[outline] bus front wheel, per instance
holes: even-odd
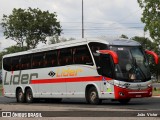
[[[22,103],[26,102],[25,101],[24,94],[22,90],[23,89],[18,89],[16,93],[16,96],[17,102]]]
[[[32,103],[33,101],[33,94],[31,89],[30,88],[26,90],[26,98],[25,98],[27,103]]]
[[[88,90],[86,98],[87,102],[90,102],[88,103],[96,105],[101,103],[102,101],[103,100],[99,99],[98,93],[96,88],[94,87],[92,87]]]

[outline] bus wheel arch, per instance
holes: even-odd
[[[99,99],[98,90],[97,92],[97,87],[96,86],[92,84],[88,84],[86,87],[85,92],[85,96],[87,103],[93,104],[96,105],[101,103],[102,101],[103,100]]]
[[[25,99],[27,103],[32,103],[33,101],[33,93],[31,87],[27,86],[25,89]]]
[[[22,103],[26,102],[25,101],[25,94],[22,89],[21,87],[17,87],[16,90],[16,96],[17,102]]]

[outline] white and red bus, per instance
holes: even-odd
[[[146,54],[150,54],[154,56],[155,62],[158,65],[158,56],[153,52],[148,50],[144,51],[139,43],[133,40],[121,39],[86,39],[76,40],[55,44],[41,48],[34,49],[23,52],[5,55],[3,58],[3,66],[2,70],[3,76],[3,92],[4,96],[9,97],[16,97],[17,102],[24,102],[31,103],[34,99],[39,98],[52,98],[52,100],[60,101],[64,98],[86,98],[86,101],[91,104],[99,104],[103,100],[108,99],[112,99],[117,100],[121,103],[128,103],[131,98],[135,98],[152,97],[152,84],[150,71],[148,62]]]

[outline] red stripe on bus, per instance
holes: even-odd
[[[62,78],[48,79],[43,79],[35,80],[31,80],[31,84],[36,84],[51,83],[56,83],[71,82],[81,82],[96,81],[102,81],[102,76],[91,76],[89,77],[81,77],[67,78]],[[108,80],[110,80],[110,78],[105,79]]]

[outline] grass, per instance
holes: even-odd
[[[2,96],[2,84],[0,84],[0,96]]]
[[[160,96],[160,88],[155,88],[157,89],[153,88],[153,94],[152,92],[153,96]]]
[[[0,84],[0,96],[2,96],[2,84]]]
[[[153,88],[152,95],[155,96],[160,96],[160,88],[159,87],[155,89],[153,86]],[[158,79],[158,80],[153,83],[160,83],[160,79]]]

